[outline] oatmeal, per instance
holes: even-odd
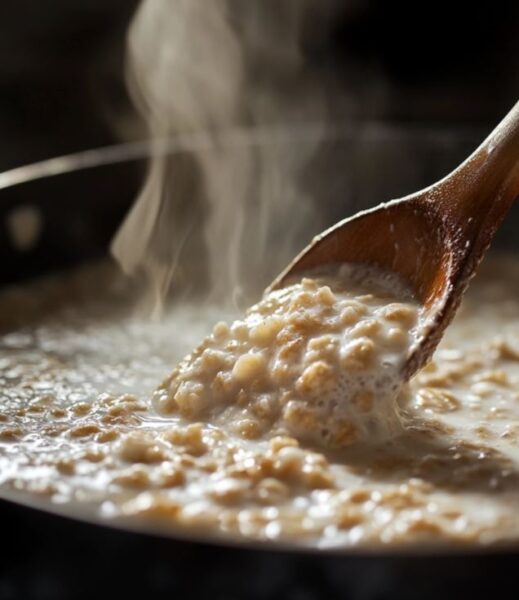
[[[271,368],[273,355],[261,329],[253,333],[258,306],[242,319],[249,336],[233,349],[233,359],[223,371],[232,375],[239,357],[260,352],[264,358],[238,367],[236,379],[249,396],[242,406],[223,396],[215,405],[205,386],[193,412],[183,414],[168,386],[150,403],[154,388],[223,315],[221,308],[193,304],[174,307],[159,323],[135,315],[131,290],[116,281],[111,270],[92,269],[2,292],[0,305],[0,495],[109,523],[117,521],[130,528],[214,535],[326,547],[409,545],[428,543],[484,545],[519,540],[517,509],[519,496],[519,264],[516,258],[488,258],[431,362],[399,394],[394,409],[373,427],[381,433],[368,438],[369,418],[390,405],[376,405],[377,398],[347,402],[336,408],[331,394],[323,405],[315,404],[311,385],[305,392],[306,407],[314,407],[320,419],[339,409],[357,430],[354,444],[347,439],[335,444],[309,421],[293,427],[283,413],[286,407],[273,387],[259,390],[247,384]],[[292,372],[286,389],[298,394],[296,383],[309,365],[321,360],[335,367],[339,362],[346,333],[376,316],[381,327],[360,334],[381,349],[374,360],[390,354],[397,365],[411,339],[398,346],[384,345],[390,330],[397,327],[381,306],[395,304],[390,292],[387,297],[360,301],[368,308],[340,334],[318,309],[319,325],[306,337],[294,360],[285,360]],[[354,301],[348,295],[364,294],[356,289],[341,290],[314,275],[316,285],[295,281],[296,295],[310,291],[312,297],[328,286],[335,299],[329,314],[332,321],[346,312],[342,304]],[[233,336],[232,327],[218,325],[203,346],[216,351],[217,335]],[[324,344],[310,349],[311,341],[324,335],[336,340],[329,356]],[[252,409],[255,393],[273,396],[256,414]],[[412,335],[414,321],[410,318],[397,326]],[[283,319],[287,314],[282,293],[276,299]],[[398,417],[397,427],[384,430],[393,413]],[[414,306],[410,297],[396,303]]]
[[[327,269],[307,273],[299,281],[268,294],[241,319],[229,325],[220,321],[208,337],[184,359],[154,394],[155,408],[163,415],[177,414],[190,420],[204,420],[228,429],[244,438],[255,439],[265,436],[291,435],[299,440],[331,447],[342,447],[364,439],[375,441],[390,437],[400,431],[400,419],[396,399],[402,385],[402,369],[416,336],[419,308],[412,295],[394,275],[369,268],[350,265],[338,265]]]

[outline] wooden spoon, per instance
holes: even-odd
[[[357,214],[336,224],[316,237],[272,283],[268,290],[282,287],[287,278],[307,269],[338,262],[362,263],[381,267],[398,273],[410,283],[424,308],[426,327],[420,340],[412,349],[405,366],[403,376],[408,379],[429,360],[459,304],[470,279],[474,274],[497,229],[519,192],[519,101],[510,112],[481,145],[457,169],[434,185],[401,199],[391,201]]]

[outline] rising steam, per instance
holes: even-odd
[[[126,272],[145,272],[159,301],[163,299],[172,283],[181,286],[202,286],[218,300],[234,298],[266,284],[322,224],[312,198],[302,189],[301,176],[315,152],[324,125],[316,131],[315,123],[324,123],[325,107],[320,85],[306,64],[302,48],[303,33],[308,24],[309,11],[319,5],[311,0],[144,0],[135,16],[128,35],[128,82],[135,102],[148,125],[152,140],[197,131],[212,141],[209,149],[152,159],[147,180],[135,204],[113,242],[112,251]],[[259,127],[285,128],[310,121],[314,123],[314,136],[302,143],[280,141],[275,137],[261,143],[228,144],[227,131],[245,127],[253,140]],[[329,2],[323,2],[318,12],[322,19],[327,13]],[[315,29],[316,15],[310,15]]]

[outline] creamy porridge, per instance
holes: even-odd
[[[0,493],[5,497],[35,497],[66,512],[71,506],[99,519],[123,521],[129,527],[150,527],[173,532],[183,529],[234,537],[285,541],[316,546],[359,546],[432,542],[491,544],[519,538],[519,521],[515,513],[519,500],[519,264],[515,258],[488,259],[431,363],[401,390],[394,390],[395,377],[416,334],[417,305],[394,284],[367,293],[363,278],[341,290],[326,273],[314,273],[259,303],[234,325],[218,324],[200,346],[167,375],[223,315],[217,307],[189,305],[173,308],[160,323],[135,316],[131,289],[115,281],[109,268],[101,267],[3,292],[0,301]],[[382,367],[387,396],[378,394]],[[156,383],[165,377],[164,384],[153,393]]]
[[[346,446],[361,440],[376,441],[390,437],[401,430],[396,398],[402,386],[402,368],[416,335],[419,307],[412,299],[412,294],[391,274],[345,264],[325,270],[308,273],[297,282],[270,293],[248,311],[244,318],[229,325],[219,322],[209,336],[179,364],[154,395],[155,405],[161,415],[177,414],[188,419],[203,419],[248,439],[279,435],[290,435],[301,441],[331,447]]]

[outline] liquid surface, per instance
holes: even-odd
[[[174,411],[156,411],[149,401],[154,388],[223,315],[217,307],[189,305],[175,308],[159,323],[135,316],[131,290],[113,280],[113,273],[103,266],[1,293],[0,304],[0,493],[5,497],[32,498],[67,513],[72,507],[96,519],[122,522],[129,527],[158,529],[173,534],[179,530],[320,546],[405,545],[432,543],[483,545],[519,539],[519,523],[515,514],[519,499],[519,261],[502,257],[487,261],[430,365],[419,374],[397,401],[402,429],[393,435],[330,447],[291,430],[249,436],[222,426],[217,415],[182,416]]]

